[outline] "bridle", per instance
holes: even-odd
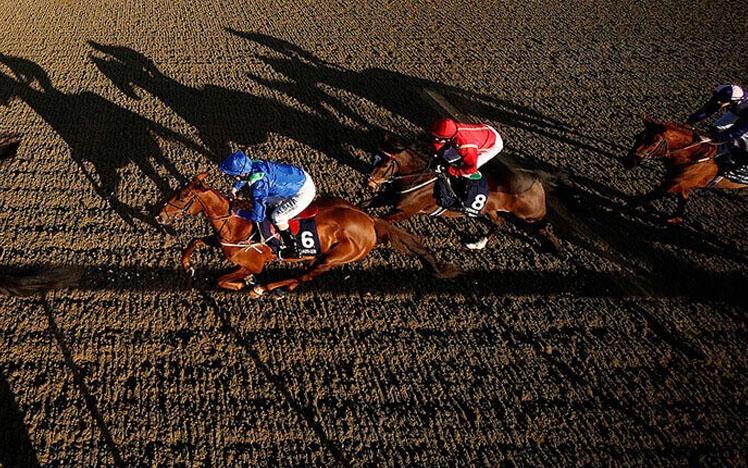
[[[425,175],[433,173],[430,169],[430,163],[426,164],[425,170],[410,174],[400,175],[396,175],[400,168],[400,163],[393,154],[381,150],[378,152],[388,160],[383,176],[379,179],[383,180],[376,185],[386,185],[398,180],[402,180]],[[404,194],[412,192],[432,183],[438,178],[436,177],[428,180],[427,181],[405,189],[397,191],[398,194]],[[373,176],[369,176],[368,183],[376,182],[373,180]]]
[[[181,207],[169,199],[166,203],[167,205],[179,210],[178,212],[180,216],[174,218],[179,219],[183,218],[185,213],[189,210],[196,200],[200,203],[204,213],[206,214],[206,218],[210,221],[224,220],[223,224],[216,230],[216,234],[220,237],[221,232],[226,226],[230,217],[232,216],[231,210],[225,215],[217,216],[215,217],[207,216],[207,208],[202,200],[196,192],[191,187],[187,186],[188,193],[192,196],[187,200],[183,199],[181,196],[177,198],[176,202],[181,202],[185,203]]]
[[[684,147],[673,150],[670,150],[667,139],[663,136],[660,142],[653,148],[644,154],[640,154],[639,152],[635,153],[638,158],[642,161],[648,160],[655,156],[664,156],[676,154],[699,146],[703,144],[707,144],[711,143],[712,139],[701,140],[694,132],[694,136],[700,139]],[[714,159],[715,156],[710,156],[696,160],[695,163],[698,163]]]

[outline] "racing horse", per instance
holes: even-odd
[[[644,116],[643,120],[645,129],[637,135],[633,146],[623,160],[624,167],[630,169],[647,160],[659,157],[664,158],[666,172],[662,183],[649,193],[632,197],[627,205],[632,208],[644,205],[670,194],[677,195],[678,204],[675,212],[667,218],[667,224],[680,224],[684,222],[686,203],[691,190],[705,188],[741,189],[747,186],[719,176],[719,167],[716,159],[721,153],[722,146],[701,135],[691,126],[673,122],[661,122]]]
[[[387,241],[399,252],[415,256],[439,278],[451,278],[462,272],[454,265],[437,261],[416,237],[379,218],[369,215],[342,199],[329,197],[317,201],[318,213],[316,217],[321,253],[319,257],[304,257],[287,261],[311,263],[310,268],[301,276],[271,283],[255,285],[249,294],[254,298],[279,288],[292,291],[304,282],[309,281],[336,266],[361,260],[378,244]],[[208,173],[201,173],[167,200],[155,219],[161,224],[168,224],[185,216],[203,213],[213,228],[215,235],[191,240],[182,254],[181,263],[185,270],[194,274],[190,258],[196,247],[203,245],[220,247],[226,259],[237,265],[236,269],[218,278],[218,287],[230,290],[240,290],[254,282],[254,275],[259,274],[267,263],[277,258],[270,247],[259,238],[255,224],[233,214],[230,200],[205,182]]]
[[[462,211],[446,210],[438,205],[434,197],[434,185],[439,176],[431,167],[431,159],[425,143],[406,146],[387,135],[383,145],[374,156],[373,167],[367,182],[368,189],[380,190],[385,186],[392,186],[389,195],[394,196],[393,205],[390,212],[382,218],[390,223],[407,219],[417,214],[424,214],[454,218],[465,216]],[[483,249],[489,240],[495,235],[507,220],[502,213],[507,213],[535,228],[534,231],[558,253],[562,251],[561,244],[546,219],[546,182],[541,175],[531,171],[511,169],[501,164],[481,167],[488,180],[489,191],[482,207],[472,206],[483,213],[478,219],[489,227],[488,234],[477,241],[466,244],[469,249]]]

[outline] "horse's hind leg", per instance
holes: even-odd
[[[551,225],[546,218],[532,225],[538,235],[541,239],[546,241],[552,248],[555,254],[560,256],[563,251],[560,241],[556,235]]]
[[[361,253],[355,254],[354,247],[350,242],[342,242],[337,244],[324,255],[315,261],[306,273],[297,278],[293,278],[268,284],[263,286],[259,285],[254,288],[253,292],[258,295],[261,295],[279,288],[285,288],[289,291],[295,290],[301,283],[309,281],[326,272],[332,268],[339,265],[350,262],[362,257]]]
[[[245,287],[246,285],[244,278],[249,276],[253,273],[248,269],[242,266],[240,266],[231,272],[218,278],[218,286],[223,289],[238,291]]]

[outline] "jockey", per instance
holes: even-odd
[[[725,171],[731,171],[748,164],[748,92],[737,85],[719,85],[714,89],[712,97],[702,108],[687,119],[687,123],[692,124],[704,120],[726,106],[728,110],[724,116],[716,121],[714,125],[714,139],[726,143],[732,158],[724,161]]]
[[[283,163],[259,160],[251,160],[243,151],[239,150],[228,156],[220,165],[220,170],[236,179],[231,192],[233,198],[247,185],[251,191],[252,209],[248,211],[240,209],[236,213],[239,217],[259,223],[263,222],[268,216],[280,232],[282,243],[281,253],[284,258],[295,258],[298,254],[298,248],[295,237],[289,228],[289,220],[301,213],[314,199],[316,190],[310,175],[298,167]]]
[[[433,138],[433,146],[434,152],[450,164],[447,170],[448,174],[454,177],[468,177],[477,172],[479,168],[499,153],[503,148],[503,141],[497,130],[490,126],[483,124],[477,124],[461,123],[449,118],[445,118],[435,121],[432,125],[430,131]]]

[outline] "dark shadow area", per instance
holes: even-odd
[[[48,324],[50,333],[57,344],[64,358],[65,363],[72,375],[73,381],[80,393],[90,414],[100,433],[102,438],[112,457],[114,466],[121,467],[125,466],[118,447],[115,443],[107,426],[101,414],[98,410],[96,400],[92,395],[86,384],[82,373],[74,361],[70,350],[65,341],[64,336],[58,327],[54,318],[54,312],[47,298],[40,301],[43,310]]]
[[[246,32],[226,28],[228,32],[253,43],[259,51],[263,49],[271,53],[260,53],[255,56],[286,79],[270,80],[251,74],[252,80],[296,98],[323,116],[328,115],[330,119],[337,119],[337,115],[342,115],[362,125],[367,125],[363,118],[338,99],[324,91],[325,87],[340,89],[365,99],[424,128],[441,115],[426,104],[423,98],[423,92],[436,92],[461,110],[483,120],[488,120],[529,131],[551,139],[602,155],[619,158],[613,151],[626,150],[623,146],[607,141],[600,137],[584,135],[570,125],[541,113],[534,109],[486,94],[477,93],[377,67],[368,68],[361,71],[353,71],[325,61],[296,45],[281,39],[260,33]]]
[[[10,159],[12,157],[16,155],[21,140],[21,136],[17,134],[13,133],[0,133],[0,162],[6,159]]]
[[[91,47],[105,56],[91,58],[98,68],[124,93],[136,100],[141,90],[157,98],[197,130],[203,143],[208,147],[217,161],[228,154],[231,142],[241,146],[251,146],[264,143],[271,132],[285,136],[317,150],[363,173],[369,166],[349,154],[348,146],[368,147],[383,133],[375,126],[367,125],[368,130],[356,130],[340,123],[338,117],[330,112],[320,108],[321,103],[314,107],[317,114],[298,110],[271,99],[224,87],[207,84],[196,86],[187,85],[162,73],[153,60],[130,48],[100,44],[90,41]],[[307,97],[299,95],[292,95],[303,102]],[[346,112],[350,116],[354,116],[353,112]]]
[[[606,297],[617,298],[636,297],[640,295],[625,287],[626,274],[616,272],[597,272],[580,265],[576,266],[576,271],[555,272],[504,270],[472,270],[453,280],[442,280],[432,277],[426,271],[379,267],[360,269],[354,265],[338,268],[302,286],[300,290],[344,295],[369,293],[386,294],[404,293],[478,297],[509,295],[544,295],[571,294],[586,297]],[[228,270],[202,265],[199,260],[196,264],[197,276],[193,279],[180,269],[140,266],[93,265],[81,267],[82,275],[78,289],[86,291],[158,291],[215,290],[215,278]],[[743,305],[742,287],[747,279],[743,272],[716,273],[705,270],[690,269],[680,275],[664,278],[657,274],[649,278],[656,289],[656,298],[685,297],[707,302],[720,301],[737,306]],[[271,281],[288,277],[301,271],[272,264],[269,269],[260,275],[260,280]],[[218,255],[207,258],[208,252],[204,250],[205,261],[215,265]],[[393,254],[383,251],[385,258]]]
[[[0,295],[15,296],[29,296],[44,293],[51,290],[77,287],[82,273],[82,268],[67,266],[53,266],[45,265],[32,267],[24,266],[20,267],[8,266],[0,266]]]
[[[248,354],[255,366],[282,397],[293,411],[301,417],[310,427],[320,441],[321,446],[332,455],[337,464],[344,466],[351,466],[338,444],[329,438],[313,410],[296,400],[281,376],[274,373],[263,361],[254,346],[254,341],[250,335],[242,334],[232,325],[228,313],[207,293],[203,291],[198,294],[206,304],[213,309],[221,325],[221,330],[232,337],[238,345]]]
[[[0,466],[11,467],[29,466],[34,467],[40,466],[34,449],[30,439],[28,430],[24,422],[23,415],[16,402],[12,389],[0,371]]]
[[[132,224],[134,219],[156,226],[151,216],[145,213],[138,207],[128,205],[117,198],[116,191],[122,182],[119,170],[132,163],[162,192],[170,191],[168,182],[158,174],[155,164],[165,168],[171,176],[182,182],[187,181],[169,160],[165,158],[159,145],[159,138],[177,142],[195,152],[205,152],[202,148],[181,135],[121,107],[97,94],[87,91],[69,93],[61,91],[54,86],[47,72],[35,62],[26,59],[0,54],[0,89],[4,90],[4,100],[0,100],[0,104],[15,99],[21,100],[42,118],[69,145],[71,157],[99,196],[125,221]],[[36,155],[41,168],[46,155]],[[4,65],[11,73],[3,70]]]

